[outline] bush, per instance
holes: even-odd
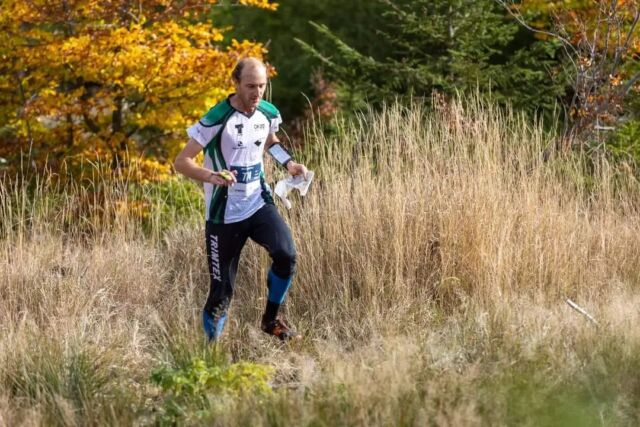
[[[632,161],[636,165],[640,163],[640,119],[635,120],[630,120],[620,127],[612,137],[611,140],[607,145],[607,151],[612,154],[615,159],[620,160]]]
[[[173,424],[180,420],[190,418],[190,414],[194,414],[197,419],[204,419],[210,417],[214,408],[211,403],[222,402],[226,399],[251,395],[259,398],[268,396],[272,394],[272,389],[269,382],[273,374],[273,368],[267,366],[249,362],[240,362],[225,366],[221,364],[209,364],[202,359],[194,358],[186,367],[176,369],[165,367],[161,367],[153,372],[151,378],[152,382],[161,387],[165,395],[162,407],[158,410],[159,424]]]

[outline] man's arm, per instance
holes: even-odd
[[[194,159],[202,150],[202,146],[194,139],[190,138],[183,150],[177,155],[174,161],[174,166],[176,171],[190,178],[200,181],[222,186],[227,186],[232,185],[236,182],[235,173],[228,171],[215,172],[197,165]]]
[[[307,169],[305,165],[297,163],[292,159],[286,164],[286,168],[289,174],[293,176],[302,175],[306,177]],[[266,147],[267,151],[272,145],[277,144],[281,144],[281,142],[275,133],[270,133],[266,141]]]

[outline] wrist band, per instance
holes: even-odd
[[[277,162],[282,166],[286,168],[287,164],[294,159],[290,154],[281,144],[278,143],[271,145],[267,151],[274,159]]]

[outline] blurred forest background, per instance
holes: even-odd
[[[269,98],[280,108],[286,123],[283,129],[295,144],[303,144],[304,123],[320,118],[329,132],[335,115],[348,115],[395,100],[446,104],[452,96],[479,93],[502,105],[510,105],[544,121],[546,127],[560,133],[559,145],[607,156],[633,166],[640,157],[640,41],[638,34],[638,3],[626,0],[511,1],[507,0],[378,0],[371,1],[307,0],[272,2],[265,0],[215,1],[169,0],[119,1],[71,0],[59,1],[5,2],[0,13],[0,170],[11,176],[46,169],[76,178],[83,175],[87,165],[99,163],[134,176],[135,180],[165,180],[172,175],[170,161],[187,139],[183,130],[233,90],[228,74],[238,58],[253,54],[269,62],[273,76]]]

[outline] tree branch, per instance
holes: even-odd
[[[637,26],[640,19],[640,9],[636,8],[635,13],[634,19],[630,27],[626,37],[623,45],[618,54],[618,49],[616,52],[616,57],[613,69],[616,69],[621,58],[623,53],[628,49],[632,39],[633,39],[635,29]]]
[[[94,134],[98,134],[100,130],[99,126],[87,115],[86,111],[83,110],[82,114],[84,121],[87,126]]]
[[[512,9],[509,5],[513,3],[509,3],[503,0],[494,0],[499,4],[504,7],[511,16],[515,19],[523,26],[527,29],[535,33],[543,34],[549,36],[558,40],[571,49],[576,56],[578,53],[574,46],[572,45],[570,41],[560,35],[560,34],[534,28],[529,25],[522,17],[522,15],[516,14],[512,11]]]
[[[623,87],[622,94],[625,95],[630,91],[632,86],[634,85],[636,81],[640,80],[640,72],[637,72]]]
[[[20,97],[22,104],[22,114],[24,117],[25,123],[27,130],[27,137],[29,141],[29,147],[27,165],[29,166],[31,162],[33,145],[33,137],[29,119],[27,114],[25,113],[27,104],[25,94],[24,88],[22,83],[22,79],[18,71],[15,76],[17,83]]]

